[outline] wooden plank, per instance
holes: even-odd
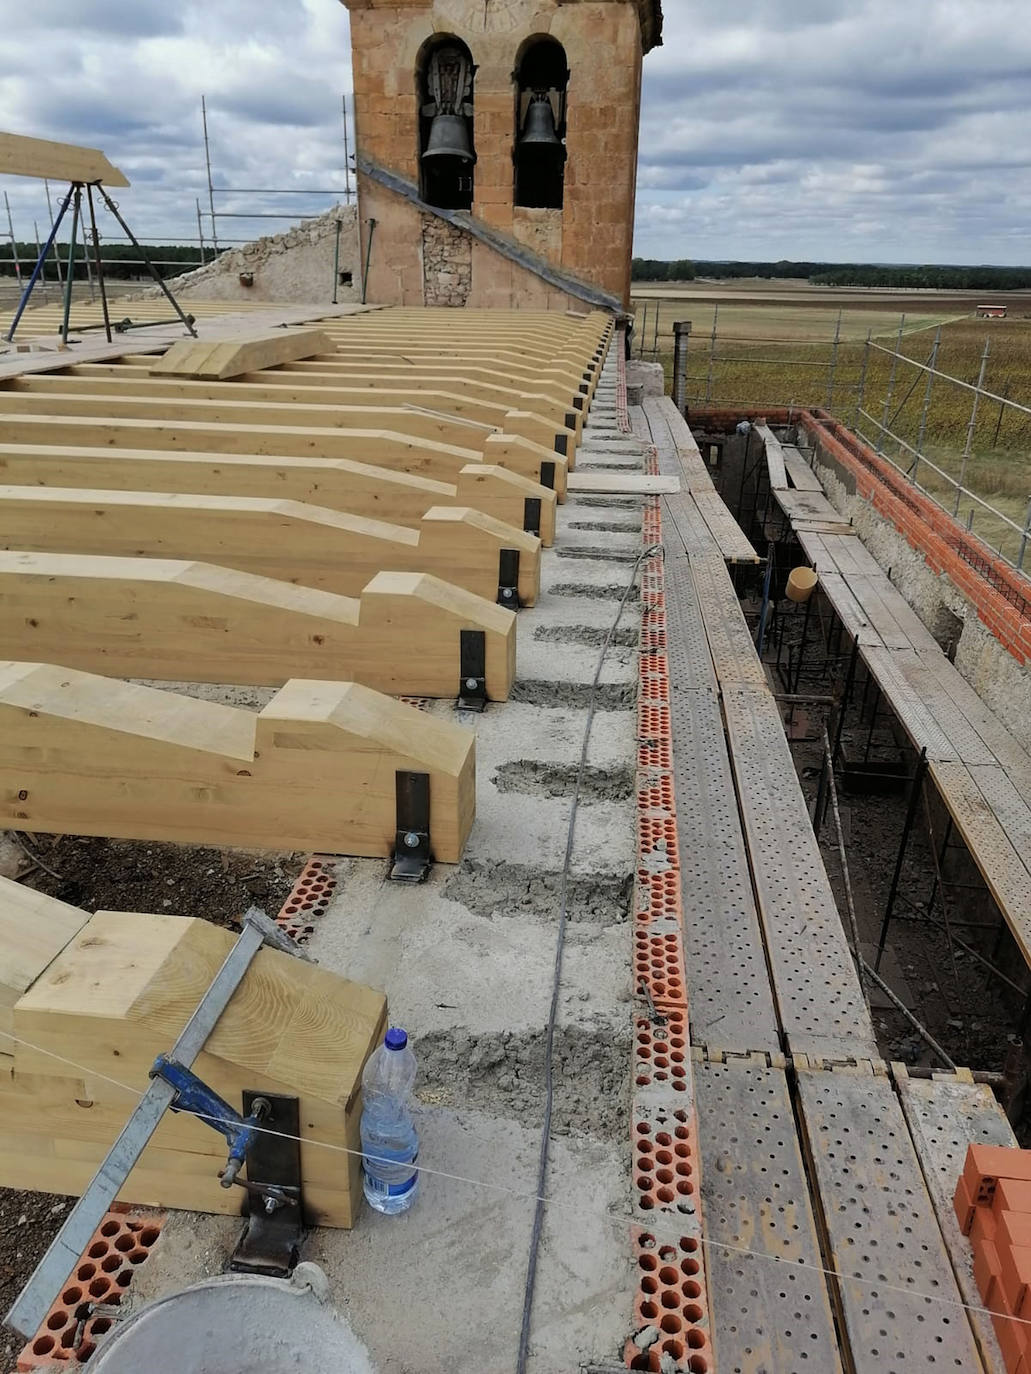
[[[1025,962],[1031,965],[1031,873],[1014,844],[1014,838],[1019,842],[1023,828],[1007,803],[1007,798],[1012,798],[1011,787],[1001,770],[987,768],[968,769],[963,763],[932,761],[929,771],[962,839],[966,845],[1009,928]],[[1011,838],[985,793],[985,787],[996,799],[996,803],[1015,825],[1015,836]]]
[[[141,450],[244,454],[265,456],[340,459],[369,463],[454,484],[465,465],[482,461],[507,468],[535,482],[541,482],[545,464],[560,503],[565,497],[568,458],[519,438],[492,434],[473,448],[438,443],[389,430],[343,430],[332,428],[300,428],[288,425],[271,426],[243,423],[228,425],[177,420],[166,424],[142,420],[93,419],[70,416],[5,415],[2,436],[8,444],[123,448]]]
[[[449,377],[513,385],[524,391],[533,391],[541,387],[561,389],[563,393],[576,393],[585,377],[586,368],[575,365],[554,366],[526,364],[494,350],[475,349],[464,353],[432,351],[388,351],[337,346],[335,351],[311,361],[284,365],[283,375],[296,375],[300,380],[309,371],[343,376],[356,375],[363,369],[387,375],[394,373],[403,374],[408,370]],[[589,383],[589,394],[593,396],[593,389]]]
[[[716,1369],[755,1374],[810,1368],[820,1374],[833,1374],[841,1368],[832,1309],[790,1101],[784,1070],[729,1059],[727,1063],[694,1063],[699,1144],[705,1166],[702,1173],[702,1201],[705,1216],[706,1266]]]
[[[798,490],[824,494],[822,484],[796,447],[784,443],[781,448],[784,465],[792,486]]]
[[[865,609],[858,601],[845,578],[839,573],[821,572],[819,585],[849,636],[853,638],[858,634],[860,646],[883,647],[881,636],[870,623]]]
[[[163,356],[152,363],[149,371],[158,376],[165,375],[222,380],[256,369],[277,366],[285,362],[311,357],[332,347],[332,339],[325,332],[313,329],[298,330],[276,330],[215,343],[202,340],[183,340],[174,344]]]
[[[334,371],[316,364],[303,372],[284,368],[244,374],[239,380],[274,387],[292,388],[299,385],[324,388],[359,387],[374,394],[381,390],[392,391],[405,388],[417,392],[428,390],[453,391],[460,387],[464,395],[503,405],[507,408],[526,409],[550,416],[556,408],[563,416],[579,399],[583,404],[586,396],[586,381],[580,387],[548,385],[527,379],[516,385],[515,380],[507,374],[468,367],[442,364],[422,367],[394,368],[341,367]]]
[[[467,630],[483,635],[487,693],[491,700],[507,700],[514,679],[516,632],[513,612],[424,573],[378,573],[356,600],[202,563],[154,559],[0,552],[0,658],[54,662],[90,672],[145,679],[282,686],[292,676],[334,681],[355,681],[389,694],[452,698],[460,694],[461,633]]]
[[[504,467],[478,462],[459,469],[454,482],[444,482],[376,465],[341,459],[305,458],[38,445],[0,444],[0,482],[8,485],[169,492],[200,495],[284,498],[417,528],[426,512],[434,506],[467,506],[522,529],[527,517],[527,500],[540,501],[540,537],[545,547],[554,543],[556,493]]]
[[[770,487],[776,494],[788,490],[788,482],[783,453],[780,442],[768,427],[761,423],[754,426],[755,433],[763,441]]]
[[[457,863],[474,816],[474,734],[451,722],[439,720],[357,684],[290,680],[259,714],[52,665],[10,663],[0,666],[0,812],[4,824],[33,831],[284,850],[300,849],[383,857],[392,852],[397,826],[395,773],[406,770],[430,774],[432,843],[438,861]]]
[[[298,423],[348,426],[377,421],[382,409],[391,413],[393,427],[404,427],[413,418],[420,422],[460,420],[461,426],[503,431],[553,448],[557,436],[566,435],[573,444],[582,425],[582,413],[571,409],[559,420],[479,400],[455,392],[429,391],[414,394],[409,388],[373,394],[361,388],[274,388],[248,383],[154,378],[102,380],[59,376],[14,379],[0,397],[20,396],[29,408],[61,414],[74,413],[166,419],[177,415],[218,418],[224,406],[229,408],[229,423],[236,416],[259,422],[289,423],[296,413]],[[425,430],[427,437],[462,443],[467,436],[461,428]],[[423,433],[421,425],[411,432]]]
[[[80,1090],[65,1065],[40,1050],[71,1060],[85,1071],[143,1088],[152,1058],[169,1048],[232,947],[233,934],[204,921],[129,913],[99,912],[91,919],[19,1001],[13,1016],[17,1034],[32,1045],[18,1044],[12,1077],[2,1093],[6,1109],[0,1127],[0,1179],[6,1185],[25,1176],[8,1164],[11,1155],[28,1144],[21,1132],[40,1129],[33,1103],[39,1096],[48,1131],[40,1140],[34,1186],[64,1192],[78,1180],[77,1165],[97,1163],[133,1104],[108,1084],[101,1102],[81,1103],[73,1094]],[[305,1137],[311,1142],[356,1144],[361,1069],[385,1026],[384,994],[278,952],[261,950],[215,1027],[195,1067],[201,1078],[239,1109],[243,1086],[299,1096]],[[129,1184],[129,1196],[144,1203],[175,1195],[181,1207],[234,1211],[218,1198],[218,1168],[224,1160],[224,1144],[205,1124],[168,1113]],[[327,1224],[349,1225],[357,1170],[340,1155],[307,1143],[301,1147],[305,1180],[324,1192],[318,1209]],[[52,1066],[39,1074],[37,1062]]]
[[[1005,1374],[1006,1369],[989,1316],[983,1311],[984,1303],[973,1277],[973,1250],[969,1239],[960,1230],[952,1200],[969,1144],[988,1144],[1014,1148],[1018,1143],[1002,1109],[988,1086],[977,1085],[961,1072],[955,1076],[938,1075],[929,1081],[910,1078],[902,1064],[892,1065],[896,1086],[908,1127],[964,1302],[968,1304],[968,1314],[985,1370],[990,1374]]]
[[[89,918],[87,913],[11,880],[0,877],[0,1064],[13,1054],[13,1043],[9,1037],[13,1034],[12,1010],[16,1002],[44,971]]]
[[[823,494],[810,491],[797,491],[785,488],[774,490],[774,496],[778,504],[790,520],[817,521],[822,523],[839,524],[843,523],[839,514]]]
[[[127,187],[131,184],[121,171],[112,165],[101,151],[93,148],[51,141],[9,133],[0,133],[0,174],[21,176],[65,182],[102,183],[110,187]]]
[[[868,608],[871,622],[877,624],[882,621],[886,627],[891,626],[890,635],[881,630],[889,647],[909,648],[941,656],[941,649],[936,640],[900,592],[882,572],[873,575],[849,574],[848,581],[851,589],[859,601]]]
[[[568,486],[570,492],[582,494],[646,495],[672,495],[681,491],[681,483],[679,477],[629,472],[614,471],[610,472],[577,472],[570,475]]]
[[[947,1251],[899,1103],[887,1078],[869,1073],[817,1072],[797,1066],[798,1096],[805,1149],[818,1194],[833,1267],[837,1272],[844,1331],[855,1370],[980,1370],[982,1366]]]
[[[691,494],[691,498],[712,535],[726,562],[755,564],[759,561],[759,557],[734,517],[716,491],[706,492],[695,489]]]
[[[0,546],[16,551],[185,559],[206,562],[345,596],[358,596],[373,576],[381,570],[431,573],[488,599],[497,599],[501,551],[511,549],[518,553],[518,591],[522,604],[533,605],[540,586],[540,540],[470,508],[433,506],[414,529],[286,500],[11,486],[0,488]]]

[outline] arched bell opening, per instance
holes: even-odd
[[[514,201],[516,206],[561,209],[563,205],[566,152],[565,145],[569,73],[565,50],[557,40],[543,35],[530,38],[521,48],[514,75],[516,90],[515,188]]]
[[[473,204],[475,151],[474,142],[474,81],[476,69],[469,49],[460,39],[451,35],[436,35],[423,46],[419,56],[416,75],[419,112],[420,193],[424,202],[443,209],[470,209]]]

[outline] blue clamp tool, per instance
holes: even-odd
[[[271,1114],[271,1103],[259,1096],[253,1101],[251,1113],[245,1118],[191,1071],[163,1053],[156,1058],[148,1076],[161,1078],[176,1091],[168,1107],[174,1112],[189,1112],[226,1137],[230,1147],[226,1168],[220,1174],[221,1187],[226,1188],[233,1186],[243,1165],[261,1122]]]

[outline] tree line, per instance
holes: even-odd
[[[961,289],[981,291],[1006,291],[1031,287],[1031,267],[924,265],[893,266],[889,265],[826,263],[807,261],[748,262],[736,260],[658,260],[634,258],[632,262],[632,280],[642,282],[665,281],[689,281],[699,277],[722,279],[756,278],[805,280],[814,285],[917,289]]]
[[[133,245],[101,242],[101,251],[105,277],[124,280],[145,279],[149,276],[146,266]],[[172,277],[199,265],[199,251],[195,245],[148,245],[147,253],[163,277]],[[35,243],[18,242],[15,247],[23,279],[27,278],[36,262],[39,251]],[[13,255],[9,244],[0,246],[0,276],[12,277],[16,275]],[[76,247],[75,264],[75,278],[86,280],[83,245],[80,240]],[[55,244],[63,275],[67,265],[69,243],[65,241]],[[47,281],[55,281],[57,277],[55,254],[52,250],[45,265]],[[96,271],[91,246],[89,250],[91,270]]]

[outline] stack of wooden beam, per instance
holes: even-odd
[[[196,919],[122,912],[84,913],[0,878],[0,1181],[6,1187],[77,1194],[83,1191],[144,1089],[155,1057],[170,1048],[234,943],[233,933]],[[359,1154],[359,1093],[361,1068],[385,1030],[386,1004],[383,994],[270,948],[261,950],[193,1066],[198,1076],[238,1110],[244,1089],[299,1097],[305,1206],[309,1223],[350,1227],[360,1198]],[[227,1157],[223,1136],[189,1114],[168,1112],[120,1195],[137,1203],[235,1214],[241,1210],[243,1188],[222,1189],[217,1176]]]
[[[477,636],[487,697],[504,701],[514,680],[516,619],[508,607],[534,604],[540,588],[540,548],[554,540],[556,515],[612,327],[607,317],[432,311],[374,311],[322,321],[313,329],[255,329],[239,339],[184,340],[158,354],[136,354],[13,372],[0,387],[0,641],[0,764],[5,823],[30,830],[378,854],[389,853],[396,834],[395,773],[429,774],[434,855],[456,862],[474,816],[474,735],[446,722],[434,722],[374,693],[457,697],[469,634]],[[272,685],[283,689],[259,716],[131,683],[105,683],[96,673],[147,680]]]

